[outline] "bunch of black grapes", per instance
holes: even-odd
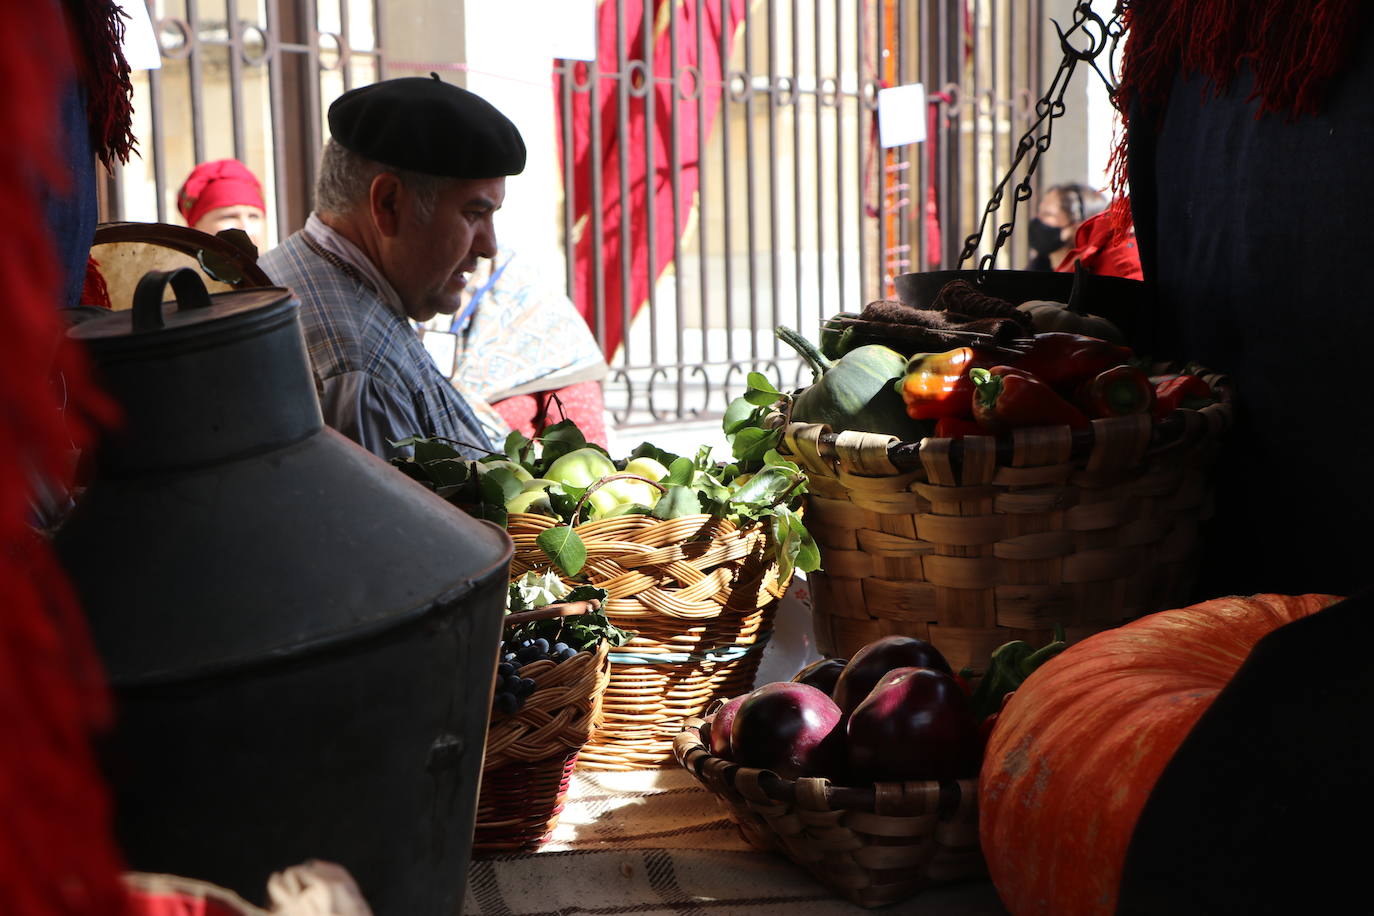
[[[522,707],[526,699],[536,687],[534,679],[520,677],[519,671],[522,667],[537,661],[546,659],[558,663],[565,661],[578,654],[578,650],[561,641],[550,644],[549,640],[543,637],[513,637],[502,642],[500,661],[498,665],[494,704],[495,711],[512,716]]]

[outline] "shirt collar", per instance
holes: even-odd
[[[341,234],[324,223],[315,212],[311,212],[304,228],[305,234],[319,246],[351,266],[374,288],[384,303],[401,318],[409,320],[403,303],[399,295],[374,264],[359,248]]]

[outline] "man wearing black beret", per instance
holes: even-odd
[[[523,171],[526,149],[516,126],[486,100],[435,77],[390,79],[346,92],[329,107],[330,138],[323,151],[314,209],[304,227],[258,261],[271,280],[294,291],[301,304],[301,320],[326,422],[377,455],[391,457],[410,452],[389,443],[412,435],[441,436],[471,446],[463,450],[475,456],[506,434],[493,410],[469,403],[437,369],[410,323],[457,311],[467,276],[481,259],[497,253],[493,216],[504,200],[506,177]]]

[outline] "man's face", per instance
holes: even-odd
[[[390,240],[387,277],[405,304],[409,317],[418,322],[426,321],[438,314],[453,314],[459,307],[467,276],[477,265],[478,259],[496,256],[496,244],[493,217],[504,201],[505,177],[485,179],[459,180],[447,183],[441,192],[431,217],[426,222],[416,210],[413,195],[405,192],[396,236]]]

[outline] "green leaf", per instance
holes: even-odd
[[[800,467],[794,462],[780,454],[776,449],[772,449],[765,454],[763,459],[765,466],[781,468],[796,473],[800,474]]]
[[[565,521],[570,521],[575,510],[578,502],[585,489],[563,485],[549,488],[548,492],[551,507],[558,517]]]
[[[646,441],[642,443],[629,453],[629,458],[647,457],[651,458],[669,468],[678,458],[677,455],[659,448]]]
[[[481,489],[484,500],[504,504],[516,495],[524,491],[523,483],[509,468],[499,467],[488,471],[481,477]]]
[[[769,407],[777,403],[783,396],[782,394],[752,389],[747,391],[743,398],[748,404],[763,408]]]
[[[665,520],[700,514],[702,510],[700,498],[695,490],[685,486],[670,486],[667,491],[658,501],[654,507],[652,513],[653,517],[661,520]]]
[[[608,599],[608,593],[605,589],[589,584],[582,584],[575,587],[561,599],[566,602],[585,601],[590,601],[594,600],[603,602]]]
[[[545,467],[563,455],[584,447],[588,444],[579,428],[570,420],[564,420],[543,429],[539,437],[542,443],[541,464]]]
[[[756,427],[747,427],[737,433],[732,444],[732,456],[741,463],[760,462],[769,450],[774,448],[781,439],[781,430],[768,430]]]
[[[549,558],[552,563],[566,575],[572,576],[580,572],[586,561],[587,555],[586,547],[575,531],[570,526],[559,526],[542,531],[535,540],[537,544]]]
[[[776,514],[771,520],[771,530],[775,545],[779,581],[786,581],[792,575],[795,564],[795,557],[798,552],[794,533],[784,517]]]
[[[450,443],[432,439],[417,439],[413,441],[415,460],[422,464],[445,459],[456,459],[463,460],[464,456]]]
[[[696,474],[696,466],[692,459],[685,457],[679,457],[669,467],[669,476],[662,482],[664,486],[686,486],[691,484]]]
[[[534,443],[517,430],[514,430],[506,437],[503,447],[503,451],[508,459],[523,466],[531,457]]]
[[[756,406],[745,396],[740,396],[731,401],[722,420],[722,428],[727,437],[736,433],[741,429],[750,425],[758,425],[766,411],[763,407]]]
[[[468,482],[472,474],[470,462],[460,459],[442,459],[421,465],[428,478],[438,487],[460,487]]]
[[[765,467],[757,473],[738,489],[730,498],[730,502],[746,505],[751,504],[765,506],[772,503],[796,481],[795,475],[783,469],[775,467]]]
[[[487,520],[504,528],[508,525],[508,514],[503,504],[484,501],[478,503],[473,512],[478,518]]]
[[[799,516],[789,510],[783,510],[792,533],[797,539],[798,548],[794,561],[796,568],[807,573],[820,569],[821,559],[819,548]]]
[[[764,393],[773,395],[775,399],[781,396],[782,392],[775,388],[770,380],[765,376],[758,372],[749,372],[746,377],[746,381],[747,391]]]

